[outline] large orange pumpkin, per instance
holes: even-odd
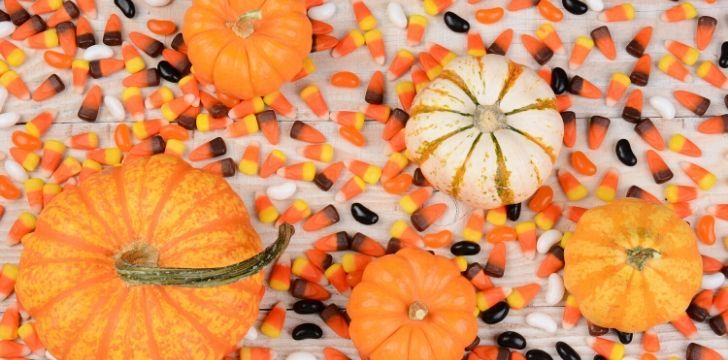
[[[351,321],[349,331],[353,342],[363,359],[436,360],[460,359],[465,349],[476,337],[477,325],[474,313],[476,304],[473,287],[459,272],[451,260],[414,248],[405,248],[394,254],[377,259],[368,265],[359,284],[353,289],[347,309]]]
[[[285,247],[292,232],[291,226],[283,226],[278,241],[262,252],[259,237],[252,227],[243,202],[222,178],[193,168],[176,156],[158,155],[153,157],[136,159],[120,167],[93,176],[74,189],[62,192],[39,216],[36,231],[25,239],[16,289],[19,299],[36,321],[38,335],[50,352],[61,359],[221,359],[243,337],[257,317],[259,300],[263,291],[261,267],[273,260]]]
[[[627,332],[642,332],[658,324],[673,320],[684,313],[692,298],[700,287],[702,275],[702,263],[695,236],[690,226],[666,206],[637,199],[622,199],[587,211],[581,218],[565,249],[565,285],[569,292],[575,296],[582,314],[590,321],[603,327],[616,329]]]
[[[274,92],[284,83],[292,79],[300,70],[304,60],[311,50],[312,38],[311,24],[307,17],[304,0],[194,0],[184,16],[183,36],[188,47],[188,53],[195,75],[204,81],[212,83],[223,93],[243,99],[248,99],[254,96],[262,96]]]

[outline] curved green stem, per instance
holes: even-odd
[[[145,262],[136,261],[140,256],[130,256],[126,254],[119,256],[115,264],[118,275],[129,285],[158,285],[192,287],[198,288],[219,286],[229,284],[257,273],[280,256],[287,247],[295,229],[289,224],[284,224],[279,227],[279,232],[277,240],[263,251],[252,257],[237,263],[222,267],[210,268],[168,268],[158,267]]]

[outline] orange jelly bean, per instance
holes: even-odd
[[[432,233],[425,234],[423,238],[424,243],[426,247],[433,248],[441,248],[449,246],[453,240],[453,235],[451,231],[446,229],[441,231]]]
[[[117,147],[123,152],[127,152],[133,147],[131,128],[127,125],[122,123],[116,126],[114,133],[114,140]]]
[[[404,173],[400,173],[400,174],[382,183],[383,189],[387,192],[391,194],[401,194],[406,192],[412,184],[413,178],[410,174]]]
[[[528,204],[528,208],[535,212],[539,212],[546,208],[552,202],[553,198],[553,189],[547,185],[542,185],[532,196]]]
[[[74,58],[71,56],[55,51],[50,50],[45,52],[43,56],[44,60],[49,66],[60,69],[70,69],[72,65]]]
[[[166,141],[170,139],[174,139],[182,141],[185,141],[189,139],[189,135],[186,129],[179,125],[175,124],[168,124],[160,129],[159,135]]]
[[[696,227],[696,232],[700,241],[705,244],[710,245],[714,244],[716,240],[715,227],[715,218],[711,215],[704,215],[697,220]]]
[[[8,176],[4,175],[0,175],[0,196],[6,199],[10,200],[14,200],[20,198],[21,194],[20,189],[14,185],[12,181]]]
[[[21,131],[14,131],[12,134],[12,142],[18,147],[24,150],[30,151],[34,151],[40,149],[43,144],[41,140],[25,132]]]
[[[497,226],[487,233],[486,238],[487,242],[492,243],[496,243],[504,241],[515,241],[517,238],[517,233],[513,227],[507,226]]]
[[[359,77],[355,74],[351,72],[345,71],[341,71],[333,74],[330,80],[331,85],[338,87],[347,88],[355,88],[359,86],[361,81]]]
[[[150,19],[147,23],[147,28],[152,32],[158,35],[167,36],[165,35],[170,35],[174,34],[177,30],[177,26],[173,21],[160,19]]]
[[[590,160],[586,154],[581,151],[576,151],[571,153],[570,159],[570,163],[573,168],[579,173],[584,175],[591,176],[595,174],[597,170],[596,165]]]
[[[495,7],[493,8],[481,9],[477,11],[475,15],[477,21],[483,24],[492,24],[497,22],[503,17],[504,13],[503,8],[499,7]]]

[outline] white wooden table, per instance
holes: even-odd
[[[321,87],[331,110],[356,110],[363,102],[365,84],[373,71],[387,69],[374,64],[365,48],[361,48],[346,57],[335,61],[325,52],[315,53],[316,73],[283,89],[284,94],[297,106],[296,119],[311,123],[324,133],[335,147],[337,160],[359,158],[383,166],[388,154],[387,145],[378,140],[383,125],[373,122],[366,123],[364,132],[369,142],[365,148],[356,148],[338,137],[336,125],[331,122],[317,120],[298,98],[297,93],[305,84],[316,83]],[[633,125],[620,119],[623,102],[612,108],[605,106],[603,100],[588,100],[574,97],[573,111],[577,114],[578,132],[577,148],[586,152],[599,168],[596,176],[579,178],[592,192],[607,167],[614,166],[620,170],[619,196],[623,196],[630,185],[637,185],[659,196],[663,187],[654,183],[644,160],[646,145],[632,130]],[[659,22],[660,12],[677,3],[664,0],[635,0],[636,18],[633,22],[608,24],[619,52],[616,60],[608,61],[595,49],[581,69],[569,75],[580,74],[604,90],[614,71],[630,72],[635,60],[623,50],[625,46],[641,26],[652,25],[656,28],[648,51],[655,62],[666,52],[662,43],[670,38],[693,44],[695,20],[672,24]],[[694,161],[714,172],[719,178],[719,184],[709,192],[702,192],[693,205],[697,215],[703,214],[705,205],[728,202],[728,135],[701,135],[695,129],[700,119],[678,105],[677,119],[663,121],[646,102],[643,116],[652,118],[665,139],[676,133],[683,133],[702,147],[705,156]],[[299,229],[287,251],[292,257],[300,254],[322,235],[335,231],[362,232],[384,243],[389,239],[388,231],[393,221],[408,218],[397,206],[398,198],[384,192],[380,186],[372,186],[366,193],[355,199],[380,214],[379,224],[366,227],[355,222],[349,212],[349,204],[336,204],[343,221],[331,227],[311,234]],[[587,332],[583,319],[575,329],[548,334],[526,326],[523,318],[532,311],[546,312],[560,322],[562,306],[546,306],[540,293],[531,306],[523,310],[511,312],[506,320],[496,325],[487,325],[479,321],[481,344],[493,344],[495,335],[506,330],[518,331],[528,338],[528,348],[540,348],[556,356],[554,345],[556,341],[566,341],[586,359],[594,354],[583,342]],[[82,98],[68,90],[43,104],[9,100],[5,109],[20,112],[24,122],[43,109],[52,108],[59,110],[56,122],[44,139],[66,139],[70,134],[93,130],[100,135],[102,146],[113,146],[112,134],[115,124],[105,109],[96,123],[83,122],[75,116]],[[273,347],[279,355],[298,350],[308,350],[320,356],[324,346],[333,346],[356,358],[356,352],[350,341],[338,338],[315,316],[302,316],[289,311],[284,334],[279,339],[268,339],[262,335],[247,344]],[[480,31],[487,46],[504,28],[513,28],[516,34],[508,55],[521,63],[537,66],[520,44],[520,33],[532,33],[544,20],[534,8],[506,15],[499,23],[487,26],[476,23],[473,11],[481,8],[507,5],[508,0],[487,0],[475,5],[459,0],[450,10],[468,19],[473,27]],[[691,84],[681,84],[660,72],[654,63],[649,84],[643,89],[645,96],[662,95],[671,99],[673,89],[686,89],[706,96],[713,102],[705,116],[728,113],[723,103],[725,93],[696,78]],[[594,11],[581,16],[574,16],[565,11],[565,19],[555,26],[564,42],[568,54],[555,56],[547,65],[567,68],[566,62],[575,38],[601,25]],[[534,274],[542,256],[530,262],[521,257],[516,243],[508,244],[508,264],[505,278],[494,281],[500,286],[518,286],[536,280]],[[137,0],[137,17],[132,21],[123,18],[123,32],[144,29],[148,18],[170,18],[181,24],[182,16],[190,1],[177,0],[165,8],[152,8]],[[718,19],[718,28],[710,47],[703,52],[702,58],[717,61],[721,41],[728,40],[728,0],[711,6],[696,0],[695,4],[701,14],[712,15]],[[378,21],[385,38],[389,64],[394,52],[405,46],[405,32],[391,25],[385,14],[387,0],[367,1]],[[426,43],[437,42],[461,54],[465,48],[465,35],[453,33],[446,28],[441,16],[431,17],[425,37]],[[603,146],[597,151],[586,150],[586,120],[594,114],[612,118],[612,123]],[[17,70],[32,90],[50,74],[50,68],[43,63],[42,53],[29,50],[29,60]],[[656,327],[662,344],[661,359],[673,354],[683,359],[688,341],[669,324]],[[450,211],[432,230],[448,228],[455,234],[460,234],[468,209],[438,192],[433,199],[451,204]],[[229,180],[249,206],[255,191],[283,181],[275,177],[265,180],[239,174]],[[305,199],[315,211],[332,202],[337,185],[329,192],[321,192],[312,183],[301,183],[297,196]],[[336,3],[338,11],[330,23],[335,27],[334,35],[340,37],[356,26],[348,0],[329,0]],[[334,89],[327,84],[330,74],[347,69],[360,75],[363,85],[353,90]],[[293,341],[289,330],[302,322],[315,322],[325,330],[322,340]],[[619,163],[613,149],[619,138],[628,138],[640,160],[637,166],[629,168]],[[699,333],[693,340],[728,355],[728,341],[715,336],[706,324],[698,324]],[[229,154],[238,161],[245,146],[252,140],[261,141],[263,155],[273,148],[259,135],[240,139],[227,139]],[[0,223],[0,232],[5,234],[20,212],[27,207],[25,200],[10,202],[2,200],[7,212]],[[675,174],[671,183],[690,183],[677,164],[686,157],[663,150],[662,155]],[[108,14],[118,11],[111,1],[98,1],[100,16],[92,22],[99,41]],[[290,306],[296,301],[290,295],[269,290],[261,304],[261,319],[274,302],[281,300]],[[122,89],[119,79],[126,74],[117,75],[99,82],[107,95],[120,96]],[[0,262],[17,262],[22,248],[9,247],[0,241]],[[720,239],[713,247],[700,249],[723,261],[728,260],[728,252]],[[299,159],[294,150],[301,145],[283,135],[280,146],[294,161]],[[396,0],[403,4],[408,14],[423,13],[420,0]],[[12,129],[0,131],[0,150],[5,151],[11,146],[10,136],[13,130],[23,128],[20,124]],[[218,133],[194,133],[188,149],[222,134]],[[267,243],[275,237],[274,229],[256,222],[255,226]],[[641,336],[636,335],[627,352],[628,356],[637,357],[641,354]],[[386,103],[397,106],[393,83],[388,83],[386,95]],[[600,201],[591,196],[574,205],[586,207],[598,205]],[[717,221],[719,239],[728,234],[728,222]],[[569,148],[560,155],[558,166],[568,167]],[[556,228],[563,230],[573,229],[574,224],[563,218]],[[345,307],[346,298],[335,294],[330,302]],[[281,132],[287,134],[293,119],[282,119]],[[487,245],[482,253],[469,260],[484,262],[489,250]],[[57,73],[70,86],[70,71]],[[547,182],[555,189],[559,187],[552,176]],[[557,190],[556,201],[566,201],[562,193]],[[275,203],[279,209],[284,209],[287,203]],[[158,113],[149,112],[149,118],[158,117]],[[409,50],[423,51],[424,45]],[[532,216],[525,210],[522,219]],[[83,153],[70,151],[82,159]],[[609,0],[607,6],[620,2]],[[163,40],[169,46],[170,37]]]

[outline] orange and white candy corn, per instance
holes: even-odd
[[[415,58],[413,54],[409,51],[404,49],[400,49],[397,53],[395,57],[392,61],[387,71],[387,80],[395,80],[400,77],[409,70],[412,66],[414,62]]]
[[[351,5],[352,3],[353,10],[357,23],[359,27],[362,31],[368,31],[373,29],[377,26],[377,21],[371,12],[371,11],[363,1],[364,0],[352,0]]]
[[[569,67],[571,70],[575,70],[579,68],[585,61],[594,46],[594,41],[590,37],[584,36],[580,36],[575,40],[569,60]]]
[[[629,2],[625,2],[614,6],[604,10],[598,17],[600,21],[609,22],[631,21],[635,16],[635,10],[633,5]]]
[[[661,15],[661,20],[667,22],[675,22],[694,18],[698,15],[697,10],[693,4],[689,2],[685,2],[674,6],[664,11]]]
[[[669,76],[680,81],[684,82],[688,82],[692,81],[692,77],[689,73],[688,69],[674,56],[671,54],[665,54],[658,62],[658,68],[663,72]]]

